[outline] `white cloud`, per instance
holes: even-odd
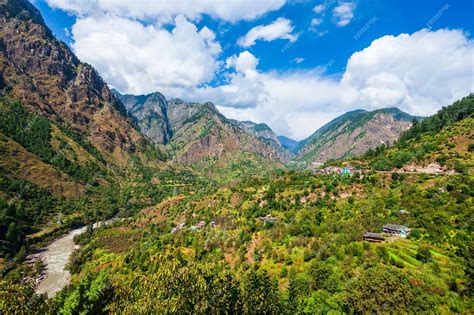
[[[170,31],[152,25],[146,26],[139,22],[111,15],[104,16],[79,18],[72,29],[74,41],[72,45],[74,51],[80,58],[96,67],[107,82],[114,87],[123,92],[140,94],[157,91],[172,93],[177,89],[188,88],[196,86],[212,79],[219,66],[217,59],[221,49],[219,43],[215,41],[215,34],[205,26],[198,32],[197,27],[182,16],[175,17],[175,27]]]
[[[474,91],[474,52],[473,41],[468,39],[468,35],[459,30],[420,31],[410,34],[382,37],[372,42],[370,46],[351,55],[341,79],[325,76],[320,67],[309,70],[282,72],[259,70],[257,57],[247,51],[220,61],[221,47],[214,32],[207,27],[199,29],[189,20],[206,14],[230,21],[249,19],[267,12],[272,3],[276,5],[284,1],[240,1],[246,8],[235,6],[236,1],[197,1],[195,7],[185,5],[186,1],[139,1],[130,5],[131,1],[107,0],[82,1],[64,0],[47,0],[77,15],[77,23],[72,27],[73,48],[80,58],[96,67],[108,83],[122,92],[138,94],[159,91],[170,97],[180,97],[192,101],[214,101],[226,116],[268,123],[278,133],[300,139],[306,137],[331,119],[349,110],[359,108],[372,109],[393,106],[417,115],[432,115],[436,110]],[[293,28],[289,20],[280,18],[270,25],[262,25],[253,29],[241,40],[244,47],[250,47],[258,40],[273,40],[279,38],[295,41],[297,37],[292,34]],[[334,20],[340,27],[352,22],[355,5],[351,2],[343,2],[332,11]],[[145,24],[136,19],[156,19],[162,21],[173,17],[174,27],[169,31],[156,23]],[[218,71],[223,71],[227,83],[218,86],[208,86]]]
[[[298,39],[297,35],[291,34],[294,28],[293,27],[290,20],[283,18],[279,18],[271,24],[265,25],[259,25],[253,28],[243,37],[238,40],[238,44],[244,47],[249,47],[254,45],[257,40],[272,41],[278,39],[285,39],[294,42]]]
[[[247,51],[245,51],[236,56],[232,56],[226,59],[226,66],[229,68],[235,68],[236,71],[244,74],[249,77],[251,76],[255,76],[256,71],[256,67],[258,63],[258,59],[252,54]]]
[[[295,58],[290,61],[298,64],[301,63],[306,59],[299,57]]]
[[[54,8],[58,8],[77,15],[90,15],[100,13],[111,13],[118,16],[146,20],[166,22],[170,22],[178,15],[182,15],[189,19],[193,20],[199,18],[201,15],[206,14],[216,18],[232,22],[254,19],[268,12],[277,10],[285,4],[285,0],[229,0],[221,1],[195,0],[191,3],[187,0],[141,0],[137,1],[123,0],[47,0],[48,4]]]
[[[326,9],[327,8],[325,3],[321,3],[323,4],[316,5],[313,9],[314,12],[318,14],[319,14],[323,13]]]
[[[248,52],[244,54],[253,61],[250,66],[242,68],[232,75],[228,84],[212,88],[208,87],[189,94],[190,99],[208,100],[215,101],[224,114],[237,119],[249,119],[258,122],[266,122],[278,133],[298,139],[304,138],[328,121],[349,110],[360,108],[369,110],[394,106],[416,115],[429,115],[434,113],[441,107],[450,104],[474,91],[474,84],[472,74],[474,70],[474,45],[461,30],[439,30],[435,32],[422,30],[411,35],[385,36],[374,41],[369,47],[352,55],[348,62],[346,71],[340,79],[324,76],[319,67],[311,70],[280,73],[258,71],[258,65]],[[252,76],[247,75],[249,67],[252,69]],[[237,67],[238,62],[227,65]]]
[[[322,18],[313,18],[311,21],[311,26],[314,27],[319,25],[323,22]]]
[[[342,27],[347,25],[350,23],[354,16],[354,11],[357,5],[353,2],[343,2],[338,5],[338,6],[334,8],[333,13],[333,18],[335,19],[336,23],[337,26]]]
[[[473,78],[474,68],[474,44],[462,31],[442,29],[434,32],[425,29],[412,34],[402,34],[398,36],[385,36],[373,41],[371,45],[363,50],[353,54],[348,62],[346,70],[341,81],[341,85],[349,85],[358,90],[358,97],[356,102],[368,108],[377,108],[385,106],[396,106],[416,115],[427,115],[432,114],[442,105],[446,105],[474,91],[474,82]]]
[[[237,56],[233,56],[227,59],[227,66],[234,68],[236,72],[230,75],[229,83],[216,87],[209,87],[193,90],[187,97],[194,100],[203,101],[211,100],[216,103],[224,114],[237,119],[247,119],[259,122],[267,122],[278,134],[285,134],[297,138],[304,138],[329,119],[345,112],[343,106],[333,106],[333,104],[347,104],[351,95],[350,93],[340,93],[338,82],[332,79],[322,78],[320,68],[309,71],[300,71],[283,73],[273,72],[260,72],[256,69],[259,60],[249,52],[245,51]]]

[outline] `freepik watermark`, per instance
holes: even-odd
[[[439,19],[451,6],[447,3],[442,7],[440,9],[426,24],[427,28],[430,29],[433,27],[433,26]]]
[[[361,38],[371,27],[374,24],[378,21],[378,18],[374,16],[374,17],[367,22],[353,37],[354,40],[357,40]]]

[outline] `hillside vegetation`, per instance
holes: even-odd
[[[469,97],[443,110],[438,115],[450,112],[457,118],[444,122],[440,129],[414,125],[394,147],[377,149],[360,161],[375,168],[362,173],[315,175],[309,172],[273,172],[267,176],[250,178],[222,186],[216,186],[213,182],[170,171],[166,180],[148,166],[138,163],[135,175],[112,203],[122,207],[122,201],[132,202],[139,213],[126,221],[89,231],[75,239],[83,247],[72,256],[69,267],[73,274],[73,284],[47,303],[39,297],[36,306],[28,305],[30,312],[47,308],[50,312],[79,313],[117,312],[136,313],[148,312],[165,313],[281,313],[296,314],[338,312],[349,313],[464,313],[473,308],[473,218],[474,179],[470,172],[455,172],[443,174],[405,173],[394,168],[389,172],[377,172],[377,164],[402,150],[410,151],[419,144],[417,138],[426,143],[435,143],[449,134],[450,139],[465,139],[468,152],[472,142],[472,109]],[[386,223],[406,225],[412,229],[407,238],[389,237],[384,243],[370,243],[363,240],[364,232],[380,232]],[[427,161],[442,154],[451,156],[448,147],[439,145],[420,156]],[[453,146],[452,161],[468,165],[472,156],[459,151],[462,146]],[[25,287],[4,286],[0,294],[22,297],[29,293]],[[18,307],[8,299],[5,307],[15,311]],[[438,119],[434,118],[420,124],[427,124]]]
[[[406,166],[415,165],[410,168],[415,170],[417,166],[425,166],[431,164],[438,164],[441,170],[472,174],[474,167],[474,96],[470,95],[448,107],[443,108],[436,114],[420,122],[415,123],[413,127],[403,133],[395,145],[391,147],[382,146],[374,150],[369,150],[365,155],[374,169],[379,170],[390,170],[394,168],[400,168],[410,169]]]

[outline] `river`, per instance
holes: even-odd
[[[64,268],[68,262],[69,258],[75,249],[76,249],[80,246],[74,244],[74,236],[84,233],[87,227],[84,227],[72,230],[64,236],[56,240],[46,247],[44,251],[39,254],[38,258],[42,260],[45,265],[45,268],[43,272],[43,277],[39,282],[36,288],[36,293],[41,294],[46,293],[49,298],[53,297],[57,292],[61,290],[70,283],[71,276],[69,271]],[[93,226],[95,228],[102,224],[107,224],[115,220],[109,220],[107,221],[95,223]]]

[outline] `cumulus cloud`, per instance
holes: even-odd
[[[319,14],[323,13],[326,9],[327,8],[325,3],[321,3],[323,4],[316,5],[313,9],[314,12],[318,14]]]
[[[247,51],[245,51],[241,53],[240,52],[239,56],[234,55],[226,59],[226,66],[229,68],[235,68],[236,71],[244,74],[249,77],[256,75],[256,67],[258,63],[258,59],[252,54]]]
[[[442,29],[434,32],[424,29],[411,35],[407,34],[402,34],[398,36],[385,36],[373,41],[369,47],[352,55],[349,60],[341,84],[350,86],[358,90],[358,97],[356,102],[368,108],[378,108],[384,106],[397,106],[411,113],[419,115],[428,115],[433,113],[442,105],[446,105],[474,91],[473,73],[474,69],[474,46],[473,41],[468,39],[466,34],[459,30],[452,30]]]
[[[272,41],[278,39],[285,39],[294,42],[298,39],[297,35],[292,34],[293,28],[290,20],[283,18],[279,18],[272,23],[267,25],[259,25],[251,29],[246,35],[242,37],[238,40],[238,44],[244,47],[249,47],[254,45],[257,40]]]
[[[349,59],[344,73],[339,77],[325,76],[324,67],[284,72],[259,70],[259,59],[248,51],[244,51],[225,60],[221,59],[221,47],[214,32],[207,27],[197,28],[191,20],[205,13],[225,20],[249,19],[280,5],[283,1],[266,1],[238,2],[256,6],[250,11],[235,5],[236,1],[215,1],[197,1],[193,8],[182,1],[140,1],[129,6],[130,1],[108,0],[81,1],[77,0],[47,0],[55,5],[77,15],[76,22],[72,29],[73,49],[81,59],[95,66],[108,83],[122,92],[138,94],[159,91],[170,97],[179,97],[192,101],[212,101],[229,117],[267,123],[278,133],[300,139],[306,137],[331,119],[347,111],[358,108],[371,109],[394,106],[416,115],[430,115],[440,108],[474,91],[473,41],[463,31],[442,29],[437,31],[423,30],[414,33],[382,37],[372,42],[369,47],[354,53]],[[258,40],[273,40],[281,38],[293,41],[297,40],[290,21],[281,17],[273,23],[254,27],[239,41],[243,47],[250,47]],[[355,5],[351,2],[341,2],[334,10],[321,12],[332,12],[334,20],[340,27],[352,22]],[[171,29],[154,22],[145,23],[142,19],[168,19],[173,23]],[[224,76],[224,83],[216,86],[209,84],[215,79],[217,71]]]
[[[241,20],[251,20],[264,14],[271,11],[277,10],[285,4],[285,0],[230,0],[222,1],[194,0],[191,5],[188,0],[166,0],[140,1],[118,0],[47,0],[48,4],[53,8],[58,8],[63,10],[80,16],[96,14],[99,12],[107,13],[111,13],[118,16],[144,20],[167,22],[173,21],[174,17],[181,15],[189,19],[193,20],[198,18],[204,14],[227,21],[234,22]]]
[[[342,27],[348,25],[352,20],[354,16],[354,11],[357,5],[353,2],[343,2],[338,5],[338,6],[334,8],[333,13],[333,17],[335,21],[337,26]]]
[[[219,43],[215,41],[215,34],[205,26],[199,32],[195,25],[182,16],[176,16],[175,25],[171,31],[152,25],[146,26],[139,22],[111,15],[107,15],[98,17],[94,16],[78,19],[72,30],[74,41],[72,45],[73,49],[80,58],[96,67],[104,78],[109,84],[123,92],[140,94],[157,91],[162,91],[166,93],[173,93],[176,89],[193,87],[211,80],[219,67],[217,57],[221,50]]]
[[[401,34],[397,36],[385,36],[373,41],[369,47],[352,55],[341,79],[326,76],[320,68],[281,73],[276,71],[264,72],[258,70],[258,58],[252,58],[249,52],[232,57],[228,66],[234,66],[236,71],[227,84],[216,87],[209,87],[191,95],[201,100],[214,100],[224,114],[237,119],[249,119],[258,122],[266,122],[278,133],[301,139],[309,135],[328,121],[349,110],[360,108],[369,110],[394,106],[416,115],[429,115],[434,113],[441,107],[449,104],[474,91],[474,83],[472,77],[474,66],[472,58],[474,54],[474,45],[461,30],[440,30],[433,32],[422,30],[412,34]],[[253,60],[244,66],[237,62],[238,58]]]

